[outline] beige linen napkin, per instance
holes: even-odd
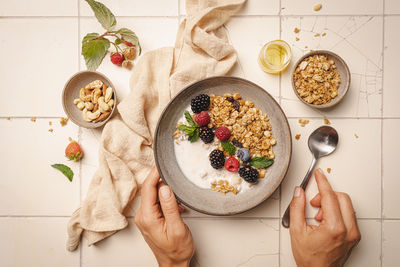
[[[99,156],[99,167],[92,179],[86,198],[80,207],[73,214],[68,225],[68,231],[67,250],[72,251],[78,247],[82,233],[91,245],[126,227],[128,223],[125,216],[128,205],[136,195],[138,188],[142,183],[154,163],[152,146],[153,136],[160,113],[172,97],[187,85],[198,80],[211,76],[227,74],[236,62],[237,56],[234,48],[230,45],[223,25],[233,15],[241,9],[246,0],[186,0],[187,17],[180,25],[174,47],[163,48],[151,51],[142,56],[135,68],[130,81],[131,93],[118,106],[118,114],[108,122],[103,131],[101,140]]]

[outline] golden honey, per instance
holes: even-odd
[[[289,45],[285,42],[281,40],[276,40],[266,43],[262,48],[259,53],[258,62],[262,70],[267,73],[276,74],[282,73],[288,66],[290,62],[292,55],[291,49]]]

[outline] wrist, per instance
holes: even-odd
[[[159,261],[159,267],[189,267],[190,263],[190,258],[189,260],[180,262],[166,261]]]

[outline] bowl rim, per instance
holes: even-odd
[[[106,77],[103,73],[96,71],[87,70],[83,70],[78,72],[77,72],[70,77],[65,84],[62,93],[62,104],[64,112],[70,120],[78,126],[83,127],[88,129],[92,129],[102,127],[113,115],[117,107],[117,97],[116,90],[114,85],[109,78]],[[82,125],[79,121],[75,120],[75,119],[68,111],[66,107],[66,94],[67,90],[66,90],[71,81],[78,76],[86,74],[87,73],[91,73],[99,75],[102,79],[106,80],[113,89],[114,101],[114,106],[108,118],[103,121],[99,123],[92,123],[93,126]]]
[[[292,88],[296,96],[305,104],[310,107],[318,109],[326,109],[334,106],[338,104],[344,98],[348,91],[350,87],[351,80],[351,76],[349,68],[346,62],[340,56],[335,53],[328,50],[314,50],[305,54],[297,60],[292,71],[291,72],[291,80]],[[338,61],[344,66],[345,72],[348,78],[346,83],[344,87],[344,91],[342,95],[340,97],[339,95],[328,103],[323,104],[319,105],[307,103],[304,99],[301,98],[296,89],[294,81],[294,72],[300,63],[306,58],[310,56],[317,55],[322,55],[328,55],[332,57],[333,57],[334,62],[336,60]]]
[[[262,87],[250,81],[243,78],[233,76],[223,75],[213,76],[202,79],[194,82],[186,86],[181,90],[173,97],[172,97],[168,103],[163,109],[158,119],[157,125],[154,134],[153,151],[155,164],[158,172],[163,183],[168,184],[163,176],[162,171],[158,162],[157,157],[158,153],[156,147],[160,125],[161,120],[170,104],[177,98],[187,89],[198,84],[208,80],[225,78],[234,79],[250,84],[260,89],[269,96],[272,100],[277,106],[284,116],[284,122],[287,126],[289,133],[289,158],[286,170],[281,174],[282,178],[279,182],[274,191],[273,191],[268,195],[266,194],[262,200],[256,205],[252,207],[241,210],[236,212],[232,212],[224,214],[220,213],[215,213],[199,209],[187,203],[177,195],[174,193],[175,196],[178,201],[191,209],[204,214],[214,216],[230,216],[244,213],[253,209],[259,206],[272,196],[279,188],[279,185],[281,185],[287,174],[290,166],[292,157],[293,145],[292,135],[289,122],[287,117],[282,108],[272,95],[268,92]]]

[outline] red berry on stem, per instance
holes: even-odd
[[[233,172],[237,172],[240,166],[240,164],[238,160],[234,157],[231,157],[227,159],[225,163],[225,167],[228,171]]]
[[[83,156],[83,152],[80,146],[77,142],[72,140],[68,146],[66,147],[65,152],[66,157],[70,160],[79,161]]]
[[[113,64],[121,66],[124,60],[124,56],[120,53],[112,53],[111,52],[110,59]]]
[[[215,135],[218,139],[222,141],[226,141],[230,136],[230,131],[227,127],[223,126],[218,127],[215,131]]]
[[[199,126],[203,126],[209,124],[210,120],[210,117],[207,111],[203,111],[195,115],[195,121]]]

